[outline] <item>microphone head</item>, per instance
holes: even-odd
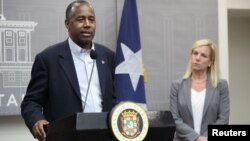
[[[93,60],[97,58],[98,56],[96,52],[92,49],[91,48],[90,55],[90,56]]]

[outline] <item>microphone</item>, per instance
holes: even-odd
[[[98,55],[97,54],[94,50],[91,49],[90,53],[90,57],[94,60],[95,59],[97,59]]]
[[[95,60],[98,56],[96,52],[92,49],[91,48],[90,55],[91,59],[93,59],[93,63],[91,72],[90,77],[87,88],[87,92],[86,93],[84,102],[83,111],[84,112],[86,105],[87,101],[86,103],[88,95],[91,81],[93,73],[94,67],[94,65],[96,61]]]

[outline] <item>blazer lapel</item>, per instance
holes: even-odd
[[[184,92],[185,94],[186,92],[185,96],[187,103],[188,109],[190,112],[193,119],[192,109],[191,102],[191,80],[189,77],[185,82],[184,84],[183,82]]]
[[[211,81],[210,79],[207,80],[206,93],[205,100],[203,112],[203,116],[204,116],[206,112],[210,102],[213,94],[214,94],[215,88],[212,86]]]
[[[97,44],[95,44],[95,51],[97,52],[98,56],[96,60],[98,73],[100,84],[102,94],[104,94],[105,90],[106,86],[105,88],[106,76],[105,78],[106,74],[106,70],[105,68],[107,61],[104,55]]]
[[[68,44],[68,40],[67,39],[64,43],[64,46],[62,46],[59,54],[59,62],[63,69],[70,83],[78,97],[81,99],[80,89],[79,86],[78,82],[75,68],[73,60],[70,49]]]

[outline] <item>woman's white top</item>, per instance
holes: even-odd
[[[205,89],[200,92],[198,92],[193,89],[191,89],[191,101],[193,116],[194,126],[194,130],[199,134],[200,134],[201,122],[202,122],[203,110],[205,101],[206,89]]]

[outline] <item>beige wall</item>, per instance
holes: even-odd
[[[250,97],[248,90],[250,86],[248,80],[249,80],[250,64],[249,62],[250,58],[249,56],[250,50],[250,1],[249,0],[219,0],[219,56],[220,62],[221,76],[229,81],[230,93],[230,108],[231,106],[230,115],[230,124],[250,124],[250,113],[248,109],[249,106],[248,101]]]
[[[14,117],[8,116],[0,116],[0,140],[3,141],[35,141],[35,140],[30,133],[28,129],[24,124],[24,123],[21,117],[19,116],[12,116]]]
[[[227,2],[227,8],[230,9],[248,9],[249,11],[250,7],[250,1],[248,0],[226,0]]]
[[[250,113],[249,109],[250,105],[249,102],[250,96],[249,92],[250,84],[249,82],[250,78],[249,71],[250,73],[250,54],[249,56],[250,50],[250,16],[248,17],[235,17],[233,12],[231,17],[231,12],[229,12],[229,32],[228,30],[229,36],[229,63],[230,89],[231,95],[230,93],[231,103],[231,114],[230,119],[231,123],[238,124],[249,124],[250,122]]]
[[[223,78],[228,80],[229,82],[229,72],[228,67],[229,69],[228,54],[228,21],[227,14],[228,16],[227,9],[227,0],[219,0],[218,3],[218,18],[219,32],[218,30],[219,38],[219,45],[218,43],[219,49],[219,58],[220,76]]]

